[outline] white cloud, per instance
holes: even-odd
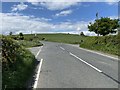
[[[27,0],[27,1],[32,3],[34,5],[38,6],[42,6],[50,10],[61,10],[66,9],[72,6],[78,5],[78,2],[80,4],[82,2],[105,2],[110,5],[112,5],[116,4],[119,0],[68,0],[70,1],[62,0]]]
[[[2,20],[0,23],[1,24],[1,23],[2,21],[2,24],[1,26],[0,24],[0,28],[2,28],[2,33],[5,34],[9,34],[9,32],[13,32],[13,34],[17,34],[21,32],[24,33],[29,33],[30,35],[31,31],[34,33],[54,33],[52,32],[57,33],[72,33],[77,34],[75,33],[79,34],[81,31],[89,33],[90,36],[91,34],[92,33],[88,31],[87,26],[89,22],[85,22],[83,21],[74,23],[68,22],[64,22],[57,24],[47,23],[49,22],[39,19],[38,21],[38,18],[34,18],[33,15],[31,19],[31,16],[24,16],[11,14],[7,13],[9,14],[0,13],[0,17],[2,17]],[[79,27],[79,31],[78,29]]]
[[[22,3],[21,3],[17,5],[14,5],[12,8],[13,13],[15,11],[21,11],[27,9],[28,5],[26,5]]]
[[[32,31],[37,32],[45,31],[49,31],[49,29],[50,29],[52,25],[49,24],[43,21],[37,20],[33,18],[32,20],[31,17],[27,16],[22,16],[16,15],[18,16],[14,16],[7,14],[0,14],[1,17],[2,15],[2,25],[1,24],[0,26],[2,26],[2,31],[3,34],[7,34],[11,31],[15,34],[20,33],[18,32],[29,33]]]
[[[24,3],[25,1],[29,2],[34,5],[37,6],[41,6],[46,8],[50,10],[61,10],[66,9],[72,6],[74,6],[80,4],[80,2],[105,2],[110,5],[112,5],[116,4],[116,2],[120,1],[118,0],[99,0],[101,1],[95,0],[88,0],[90,1],[86,0],[68,0],[70,1],[62,0],[23,0]],[[21,4],[15,5],[12,7],[12,11],[17,11],[18,10],[19,11],[24,10],[29,6],[27,5],[26,5],[22,3]],[[13,1],[11,0],[11,2],[14,2],[14,0]],[[34,9],[36,9],[35,7]],[[18,1],[19,3],[19,0]]]
[[[3,2],[119,2],[119,0],[68,0],[70,1],[64,0],[0,0]]]
[[[120,0],[69,0],[69,2],[118,2]],[[68,2],[65,0],[27,0],[25,1],[32,2]],[[13,1],[14,1],[15,0],[13,0]]]
[[[117,3],[113,2],[107,2],[108,5],[115,5]]]
[[[56,14],[55,16],[66,16],[72,13],[72,10],[64,10],[66,11],[61,11],[61,12]]]
[[[109,18],[114,19],[118,19],[118,16],[109,16]]]
[[[38,7],[40,8],[36,7],[29,7],[29,8],[37,10],[43,10],[43,8]]]
[[[119,0],[105,0],[107,4],[112,5],[118,4],[116,3],[119,2]]]
[[[74,5],[77,5],[79,3],[77,2],[35,2],[31,4],[38,6],[42,6],[50,10],[62,10],[70,7]]]
[[[95,32],[83,31],[84,34],[88,36],[97,36],[97,34],[95,34]]]

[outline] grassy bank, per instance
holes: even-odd
[[[26,87],[26,83],[33,71],[35,66],[35,61],[36,61],[34,56],[31,52],[27,50],[22,46],[18,44],[19,43],[7,37],[2,37],[1,41],[2,39],[2,87],[3,89],[8,88],[24,88]]]
[[[26,39],[21,40],[19,39],[19,35],[15,35],[9,36],[9,35],[6,37],[11,38],[17,41],[18,44],[26,48],[34,47],[41,46],[43,45],[38,38],[34,37],[29,37]]]
[[[94,50],[96,50],[111,54],[118,55],[119,55],[118,50],[119,43],[120,39],[120,37],[119,37],[120,35],[116,35],[106,36],[98,36],[100,37],[94,36],[82,36],[74,34],[39,34],[38,33],[37,38],[40,40],[50,41],[63,43],[76,44],[80,44],[80,47],[89,49]],[[34,35],[32,35],[26,34],[25,37],[26,40],[30,40],[29,39],[34,37]]]
[[[80,47],[89,49],[94,50],[101,51],[107,53],[116,55],[120,55],[118,51],[119,41],[120,37],[119,39],[118,36],[102,36],[98,37],[95,36],[91,37],[86,37],[86,39],[84,39],[84,41],[80,43]]]
[[[23,40],[19,40],[17,41],[19,45],[24,46],[26,48],[35,47],[44,45],[39,41],[31,41]]]

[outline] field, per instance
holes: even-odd
[[[82,39],[84,39],[86,38],[75,34],[38,34],[36,37],[40,40],[51,41],[55,42],[59,42],[62,43],[60,42],[64,43],[77,44],[79,44]],[[30,34],[25,34],[27,35],[23,35],[25,36],[25,40],[28,40],[35,37],[34,36],[32,33],[32,35]]]
[[[98,36],[100,37],[94,36],[82,36],[74,34],[38,34],[36,37],[37,39],[42,40],[56,42],[64,43],[75,44],[79,44],[80,46],[80,47],[89,49],[94,50],[100,51],[111,54],[118,55],[119,55],[119,51],[118,49],[120,38],[119,36],[120,36],[120,35],[115,35],[105,36]],[[28,40],[32,38],[34,39],[34,34],[30,35],[32,34],[27,34],[25,35],[24,35],[26,40]]]

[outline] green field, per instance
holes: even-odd
[[[62,43],[60,42],[66,43],[75,44],[79,44],[82,39],[84,39],[86,38],[75,34],[38,34],[37,37],[39,40],[51,41],[55,42],[59,42]],[[25,34],[27,35],[23,35],[25,36],[25,40],[28,40],[32,38],[34,39],[34,35],[32,34],[33,35],[29,34]]]
[[[100,37],[94,36],[82,36],[74,34],[38,34],[36,37],[37,39],[42,40],[56,42],[64,43],[75,44],[79,44],[80,46],[80,47],[89,49],[94,50],[100,51],[111,54],[118,55],[119,55],[118,50],[119,43],[120,39],[120,37],[119,37],[120,35],[115,35],[105,36],[98,36]],[[25,34],[27,35],[23,35],[25,36],[25,40],[28,40],[32,38],[34,39],[34,34],[30,35],[32,34]]]

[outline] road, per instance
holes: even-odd
[[[42,62],[40,70],[40,73],[38,74],[39,78],[38,79],[36,88],[118,88],[119,83],[118,76],[118,62],[119,60],[112,58],[104,56],[94,53],[81,49],[78,47],[68,44],[57,43],[49,42],[42,42],[44,45],[41,51],[39,48],[33,48],[32,47],[31,52],[38,56],[36,58],[39,60],[43,59]],[[37,52],[40,52],[40,54],[37,54]]]

